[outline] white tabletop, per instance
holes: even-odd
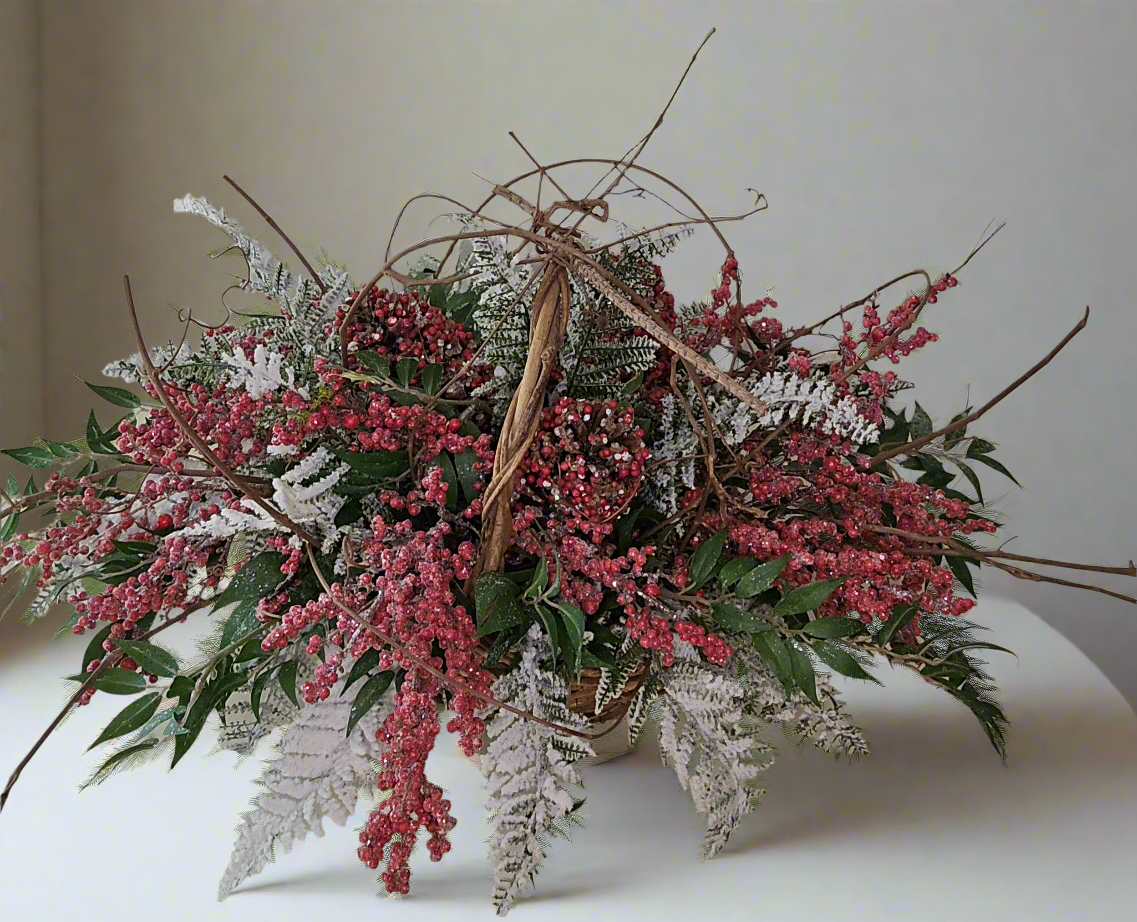
[[[857,764],[835,764],[818,751],[785,749],[766,778],[766,803],[744,823],[720,857],[700,864],[701,821],[650,743],[633,756],[588,770],[587,824],[570,844],[559,840],[532,893],[513,909],[513,918],[533,920],[844,920],[1084,920],[1094,922],[1134,918],[1137,897],[1137,718],[1121,696],[1082,654],[1028,611],[1011,602],[984,601],[977,617],[1021,658],[1002,656],[992,665],[1012,724],[1009,767],[1003,767],[969,712],[909,674],[886,671],[887,688],[846,682],[845,694],[875,753]],[[355,830],[363,815],[297,847],[222,903],[215,902],[216,885],[227,860],[238,813],[251,797],[260,759],[208,753],[204,738],[170,776],[162,766],[147,766],[80,794],[74,789],[95,761],[79,755],[123,701],[104,695],[64,725],[26,772],[0,819],[0,909],[11,920],[274,920],[354,919],[429,920],[492,918],[480,776],[446,737],[432,758],[431,777],[448,789],[458,821],[452,852],[436,865],[423,853],[412,858],[412,896],[395,901],[377,898],[374,877],[355,857]],[[71,671],[77,644],[64,642],[60,648],[0,665],[0,774],[5,775],[50,718],[63,693],[53,677]]]

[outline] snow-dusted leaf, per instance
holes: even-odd
[[[758,775],[772,763],[772,749],[757,736],[757,727],[745,718],[743,707],[747,693],[743,684],[726,670],[700,661],[690,646],[677,643],[675,664],[660,673],[660,752],[665,763],[671,764],[683,788],[690,791],[696,809],[708,818],[702,853],[705,860],[711,858],[721,849],[744,816],[751,812],[763,791],[754,784]]]
[[[264,869],[274,858],[277,847],[286,852],[309,834],[323,835],[322,819],[327,818],[342,826],[354,812],[359,795],[374,786],[376,777],[374,763],[382,754],[375,733],[391,709],[390,698],[363,718],[350,735],[345,734],[352,702],[335,694],[325,700],[307,706],[284,732],[278,745],[279,755],[267,765],[259,784],[263,789],[244,816],[229,863],[219,884],[218,899],[224,899],[243,881]]]
[[[587,741],[499,709],[487,725],[488,747],[481,761],[488,794],[487,806],[494,824],[490,840],[490,858],[493,869],[493,901],[500,915],[506,914],[518,896],[532,883],[545,857],[547,837],[566,834],[580,804],[568,788],[583,785],[574,762],[594,755]],[[569,711],[565,702],[567,689],[562,679],[544,666],[540,658],[548,651],[540,625],[533,625],[525,639],[518,666],[497,680],[493,687],[494,697],[552,722],[585,731],[588,722]]]

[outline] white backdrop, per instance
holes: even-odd
[[[89,2],[45,0],[42,5],[43,254],[45,271],[47,435],[61,439],[79,430],[89,402],[79,381],[131,348],[119,276],[130,271],[151,337],[172,335],[177,327],[166,301],[215,313],[226,270],[203,257],[219,241],[204,224],[171,214],[171,198],[192,190],[225,205],[249,227],[261,225],[220,177],[227,171],[250,189],[307,251],[322,245],[362,277],[376,268],[395,210],[410,195],[429,188],[469,201],[485,194],[479,175],[501,180],[528,168],[506,133],[512,128],[541,159],[619,155],[649,127],[692,51],[712,24],[719,28],[642,162],[679,180],[714,214],[746,206],[752,186],[768,195],[770,210],[729,231],[752,293],[773,285],[783,323],[818,318],[905,269],[954,267],[992,219],[1009,224],[929,317],[942,340],[903,365],[932,416],[943,419],[999,390],[1051,348],[1091,304],[1091,325],[1049,368],[980,424],[1026,490],[986,477],[1021,552],[1122,564],[1137,553],[1133,469],[1137,326],[1129,274],[1137,227],[1137,114],[1128,89],[1137,83],[1137,4],[874,4],[444,2]],[[1137,701],[1137,609],[1106,598],[992,576],[987,589],[1022,599],[1086,650],[1132,701]],[[718,262],[709,234],[687,244],[665,270],[675,292],[686,299],[703,293]],[[434,211],[414,211],[404,239],[425,231]]]

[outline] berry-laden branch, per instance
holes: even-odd
[[[187,421],[167,394],[151,358],[148,347],[142,335],[128,276],[123,276],[128,307],[140,352],[149,379],[158,398],[186,438],[219,473],[234,487],[261,508],[276,522],[305,541],[310,543],[316,540],[308,532],[264,500],[252,481],[227,467]]]
[[[981,417],[1023,384],[1054,359],[1061,350],[1087,325],[1090,310],[1087,305],[1084,315],[1076,325],[1045,357],[980,408],[970,414],[924,436],[877,454],[872,461],[872,467],[897,456],[909,454],[927,444],[945,435],[968,425]]]

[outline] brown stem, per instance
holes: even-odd
[[[968,425],[982,416],[1028,380],[1049,363],[1087,324],[1090,310],[1087,305],[1084,315],[1076,325],[1045,357],[980,408],[964,417],[922,437],[889,450],[878,453],[873,459],[872,467],[899,455],[906,455],[944,435]]]
[[[124,276],[124,285],[130,314],[143,362],[146,367],[148,376],[157,396],[188,441],[201,453],[206,462],[212,465],[228,482],[262,509],[278,524],[308,542],[316,540],[308,532],[264,500],[254,482],[228,468],[190,425],[167,394],[150,356],[148,348],[141,331],[128,276]]]
[[[302,253],[274,219],[239,185],[228,175],[222,176],[261,216],[266,222],[280,237],[293,252],[304,266],[310,277],[318,286],[322,293],[326,292],[326,288],[316,272]]]
[[[123,657],[121,649],[106,653],[96,669],[91,672],[65,704],[13,771],[0,795],[0,813],[6,804],[12,790],[18,781],[23,771],[49,737],[58,727],[85,691],[89,689],[104,671]],[[176,623],[180,623],[191,613],[209,604],[211,600],[197,603],[185,609],[182,613],[134,639],[141,641],[146,640]]]

